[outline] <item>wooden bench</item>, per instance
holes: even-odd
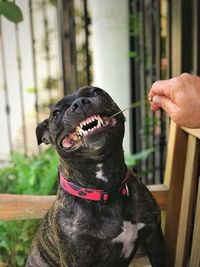
[[[168,267],[200,267],[200,184],[198,176],[199,162],[199,149],[198,140],[200,137],[200,129],[192,130],[178,127],[174,122],[171,122],[168,146],[164,183],[160,185],[151,185],[149,188],[159,204],[162,211],[162,225],[165,237],[167,260]],[[0,197],[0,220],[14,220],[25,219],[42,218],[55,199],[55,196],[34,196],[14,195],[2,194]],[[148,261],[147,257],[138,257],[129,267],[138,267],[151,266]]]
[[[157,192],[155,196],[162,209],[162,217],[163,229],[165,237],[166,246],[167,262],[168,267],[200,267],[200,192],[199,169],[199,156],[200,152],[198,139],[200,139],[200,129],[195,129],[193,130],[179,127],[173,122],[171,122],[165,171],[164,184],[159,186],[163,189],[167,188],[167,194],[163,194],[161,199]],[[144,267],[151,266],[147,258],[145,257],[137,259],[129,267]],[[154,186],[150,186],[150,190],[154,190]]]

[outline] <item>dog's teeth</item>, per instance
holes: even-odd
[[[85,132],[81,127],[80,131],[83,135]]]
[[[97,117],[98,123],[99,121],[101,125],[105,125],[103,121],[100,116],[99,114]]]
[[[105,123],[107,126],[111,123],[107,120],[106,119]]]
[[[98,122],[97,126],[98,128],[101,127],[101,123],[99,119]]]
[[[73,141],[77,141],[78,140],[78,136],[76,134],[73,138]]]
[[[76,127],[76,132],[78,132],[79,134],[81,127],[79,126]]]
[[[76,130],[77,135],[82,136],[82,130],[80,126],[78,126],[77,125]]]

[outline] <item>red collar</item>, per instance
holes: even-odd
[[[129,191],[127,183],[129,179],[131,176],[128,170],[126,177],[119,186],[111,190],[107,191],[97,189],[89,188],[84,188],[72,182],[67,181],[61,173],[59,173],[60,183],[62,188],[69,193],[77,197],[89,200],[106,202],[111,201],[122,196],[129,196]]]

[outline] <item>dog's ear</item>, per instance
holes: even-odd
[[[47,145],[50,144],[49,127],[49,122],[47,118],[46,120],[45,120],[38,125],[36,129],[36,134],[38,145],[41,145],[39,144],[43,143]]]

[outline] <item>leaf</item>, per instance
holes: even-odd
[[[49,0],[49,1],[52,5],[57,6],[58,2],[57,0]]]
[[[19,23],[19,22],[23,21],[23,15],[21,10],[18,5],[17,6],[14,2],[4,1],[5,2],[0,2],[0,14],[4,15],[7,19],[15,23]]]
[[[146,149],[138,153],[131,155],[126,155],[125,157],[125,161],[128,167],[132,167],[136,165],[137,163],[137,161],[144,160],[150,156],[150,154],[154,152],[154,148],[149,148],[147,149]]]
[[[16,255],[16,260],[17,266],[24,266],[25,259],[21,256]]]
[[[28,87],[27,90],[28,93],[36,93],[37,89],[34,87]]]
[[[134,51],[130,51],[129,53],[129,57],[132,58],[137,58],[138,56],[138,52]]]
[[[9,240],[4,240],[6,239],[0,241],[0,247],[1,251],[3,249],[5,249],[7,253],[10,253],[10,248],[8,242],[7,241]]]
[[[126,157],[125,161],[128,168],[134,167],[136,164],[136,160],[129,158],[131,157]]]

